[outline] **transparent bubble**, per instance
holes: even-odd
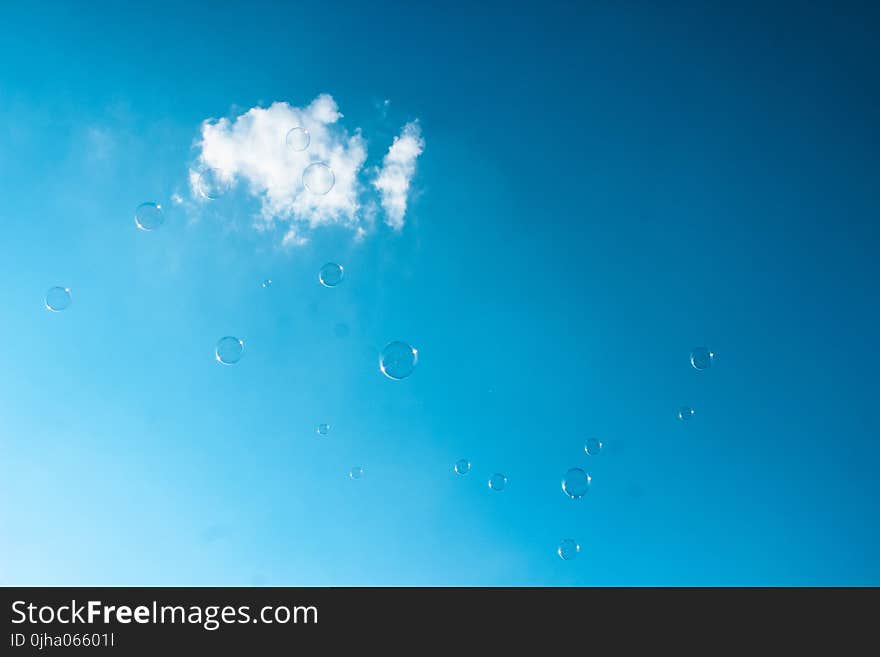
[[[322,162],[314,162],[306,167],[303,172],[302,179],[304,187],[310,192],[314,194],[321,195],[327,194],[333,187],[335,183],[335,175],[330,167],[326,164]]]
[[[69,307],[72,301],[70,290],[63,287],[52,287],[47,291],[45,299],[45,305],[47,309],[53,312],[60,312]]]
[[[164,214],[160,205],[152,202],[146,202],[141,204],[136,208],[135,217],[135,221],[137,228],[143,231],[150,231],[159,228],[164,222]]]
[[[330,429],[330,425],[325,423],[317,425],[316,432],[319,435],[324,436],[328,435]]]
[[[354,480],[355,479],[360,479],[363,475],[364,471],[361,466],[355,466],[350,470],[348,475],[350,479]]]
[[[310,135],[308,130],[302,127],[298,126],[291,129],[287,134],[285,140],[287,147],[294,151],[300,152],[306,150],[310,143]]]
[[[330,262],[322,266],[319,272],[319,282],[326,287],[335,287],[343,280],[344,272],[343,266]]]
[[[215,356],[217,361],[222,364],[229,365],[237,363],[242,358],[244,343],[242,339],[230,336],[220,338],[216,346]]]
[[[208,168],[201,173],[198,180],[198,191],[204,198],[212,200],[219,198],[228,191],[229,183],[218,169]]]
[[[389,378],[395,380],[400,380],[407,377],[413,372],[418,360],[418,352],[415,348],[404,342],[400,341],[394,341],[385,346],[380,355],[379,366],[382,373]]]
[[[562,481],[562,491],[572,499],[579,499],[583,497],[589,489],[591,479],[590,475],[579,468],[571,468],[566,472]]]
[[[604,445],[601,441],[595,438],[589,438],[585,443],[584,448],[586,455],[594,456],[598,455],[601,451]]]
[[[261,286],[261,287],[265,289],[271,287],[273,283],[274,282],[270,279],[266,279],[262,281]]]
[[[704,370],[709,368],[714,360],[715,354],[705,347],[698,347],[691,351],[690,360],[693,367],[698,370]]]
[[[568,538],[561,541],[557,549],[557,553],[561,559],[568,561],[576,558],[580,551],[580,545],[573,539]]]
[[[694,416],[695,412],[693,408],[686,406],[681,406],[677,412],[677,416],[679,420],[684,421],[688,421]]]
[[[488,487],[495,491],[503,491],[506,487],[508,480],[506,476],[500,473],[494,473],[488,481]]]
[[[457,474],[461,475],[465,475],[469,473],[471,469],[471,462],[467,459],[461,459],[456,462],[454,466],[454,470]]]

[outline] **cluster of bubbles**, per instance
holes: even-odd
[[[592,482],[592,476],[580,467],[573,467],[566,471],[561,482],[561,489],[565,496],[572,500],[579,500],[585,497],[589,490]],[[715,353],[704,347],[697,347],[690,353],[690,362],[693,368],[700,371],[710,368],[715,358]],[[576,558],[582,549],[579,544],[574,538],[566,538],[561,540],[557,548],[557,554],[563,561],[570,561]],[[602,451],[605,445],[599,438],[591,437],[584,442],[584,453],[590,457],[597,457]],[[508,481],[506,476],[500,473],[495,473],[489,478],[488,485],[491,490],[499,492],[505,489]],[[466,475],[471,469],[471,462],[467,459],[459,459],[454,466],[454,471],[460,475]],[[677,410],[678,420],[687,421],[694,415],[694,410],[688,406],[683,406]]]
[[[580,467],[573,467],[566,471],[561,480],[561,490],[570,500],[581,500],[589,492],[592,481],[592,476]],[[557,548],[557,554],[563,561],[571,561],[579,555],[581,548],[578,542],[572,538],[566,538],[561,540]],[[586,439],[584,445],[584,453],[590,457],[596,457],[603,451],[604,443],[598,438],[593,437]]]
[[[329,165],[322,161],[313,161],[304,168],[302,175],[303,187],[312,194],[323,195],[328,194],[335,184],[335,174]],[[292,152],[304,152],[309,148],[311,141],[310,133],[305,127],[295,126],[288,131],[284,139],[285,146]]]
[[[418,362],[418,349],[405,342],[396,340],[389,343],[380,351],[379,370],[386,378],[396,381],[404,379],[412,374]],[[313,162],[304,169],[302,181],[304,188],[312,193],[322,195],[328,193],[335,183],[334,173],[325,162]],[[592,476],[580,468],[574,467],[566,471],[561,482],[561,490],[570,500],[581,500],[591,488]],[[197,183],[197,191],[206,199],[217,199],[227,191],[230,182],[217,170],[209,168],[200,173]],[[164,214],[160,204],[146,201],[135,209],[135,224],[138,229],[146,232],[156,230],[164,224]],[[222,365],[234,365],[240,361],[244,352],[244,339],[232,336],[226,336],[219,339],[215,347],[215,360]],[[56,285],[48,290],[45,297],[45,309],[56,313],[66,310],[72,301],[70,289]],[[344,266],[329,261],[318,271],[318,281],[324,288],[337,287],[344,279]],[[294,152],[306,151],[311,143],[308,129],[298,126],[291,129],[285,137],[285,145]],[[699,371],[710,369],[716,355],[705,346],[692,349],[690,356],[691,367]],[[582,548],[574,538],[563,538],[557,548],[557,554],[564,562],[576,559]],[[509,483],[506,474],[496,472],[488,478],[488,489],[497,492],[504,491]],[[604,445],[598,438],[589,438],[583,443],[586,456],[595,457],[602,452]],[[463,457],[454,463],[454,472],[460,476],[466,476],[472,471],[472,462]],[[683,422],[690,420],[696,412],[690,406],[680,406],[676,417]],[[363,466],[353,466],[348,473],[349,479],[355,480],[363,478],[364,470]],[[331,424],[320,423],[315,430],[318,436],[328,436]],[[262,289],[269,288],[274,282],[268,278],[261,282]]]
[[[562,478],[561,485],[562,492],[571,500],[579,500],[585,497],[589,490],[592,482],[592,476],[579,467],[573,467],[566,471]],[[692,350],[690,357],[690,362],[693,368],[699,371],[707,370],[711,366],[715,357],[715,353],[704,347],[699,347]],[[563,561],[570,561],[576,558],[582,549],[580,545],[574,538],[563,538],[557,548],[557,554]],[[591,437],[584,442],[584,453],[590,457],[597,457],[602,451],[605,445],[599,438]],[[505,489],[508,481],[506,476],[500,473],[495,473],[489,478],[488,485],[491,490],[499,492]],[[471,469],[471,462],[467,459],[460,459],[454,465],[454,471],[460,475],[467,475]],[[688,406],[681,406],[676,413],[680,421],[688,421],[694,414],[694,409]]]
[[[572,467],[565,472],[561,481],[561,490],[566,497],[572,500],[582,500],[589,491],[592,481],[592,476],[580,467]],[[579,555],[581,548],[578,542],[572,538],[563,538],[557,548],[557,555],[564,561],[572,561]],[[587,456],[594,457],[600,454],[604,445],[598,438],[588,438],[584,444],[584,451]]]
[[[304,189],[315,195],[326,195],[334,187],[336,180],[333,170],[325,161],[313,161],[304,168],[301,179]],[[230,189],[232,180],[217,168],[207,167],[199,173],[195,186],[197,193],[206,200],[215,200],[221,198]],[[135,223],[140,230],[151,231],[161,227],[164,222],[164,215],[160,204],[153,202],[145,202],[138,206],[135,213]],[[284,138],[284,143],[292,152],[304,152],[310,147],[310,133],[305,127],[297,126],[289,130]]]
[[[563,493],[572,500],[581,500],[589,490],[592,479],[590,475],[581,468],[575,467],[570,469],[564,474],[561,484]],[[561,540],[557,548],[557,554],[562,560],[569,561],[575,559],[580,552],[580,546],[575,539],[566,538]],[[505,474],[497,472],[488,477],[488,489],[497,492],[505,491],[509,480]],[[588,456],[597,456],[603,448],[603,444],[598,438],[588,438],[583,449]],[[453,468],[455,473],[460,476],[468,475],[473,467],[470,459],[462,458],[455,462]]]
[[[380,358],[380,370],[389,378],[396,380],[404,379],[411,374],[416,364],[416,350],[402,342],[396,341],[387,345]],[[305,189],[314,194],[325,195],[335,186],[335,175],[329,165],[320,161],[314,161],[305,167],[302,176],[302,182]],[[215,200],[224,195],[230,187],[230,179],[216,168],[205,168],[199,175],[195,185],[197,191],[204,199]],[[161,204],[152,201],[139,204],[134,213],[135,226],[140,230],[147,232],[159,229],[166,222]],[[244,341],[238,337],[226,336],[218,341],[215,348],[215,360],[224,365],[232,365],[240,361],[244,350]],[[49,289],[45,298],[45,306],[49,311],[60,312],[68,308],[72,302],[69,288],[56,286]],[[284,143],[289,149],[296,152],[306,151],[310,144],[310,132],[302,126],[294,126],[285,134]],[[326,287],[335,287],[343,281],[344,269],[340,264],[327,263],[319,271],[319,282]],[[267,278],[260,285],[265,289],[272,285],[272,280]]]

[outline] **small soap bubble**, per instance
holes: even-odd
[[[363,468],[360,466],[355,466],[350,470],[348,475],[350,479],[354,480],[355,479],[360,479],[363,475]]]
[[[495,473],[489,478],[488,483],[488,487],[492,490],[499,492],[505,489],[508,481],[507,477],[503,474],[499,473]]]
[[[223,177],[222,173],[218,169],[212,168],[207,168],[200,174],[197,185],[197,189],[202,196],[207,199],[212,200],[219,198],[228,191],[229,185],[229,181]]]
[[[604,446],[604,444],[599,440],[595,438],[590,438],[585,442],[584,449],[586,454],[591,456],[595,456],[599,454]]]
[[[572,499],[580,499],[588,492],[591,481],[591,476],[579,468],[571,468],[565,474],[562,481],[562,489],[564,493]]]
[[[460,475],[465,475],[469,473],[471,469],[471,464],[470,460],[466,459],[460,459],[455,463],[454,468],[455,472]]]
[[[310,143],[310,134],[308,130],[302,127],[298,126],[288,131],[285,140],[286,145],[293,151],[300,152],[306,150]]]
[[[568,561],[576,558],[580,551],[580,545],[573,539],[568,538],[561,541],[557,549],[557,553],[561,559]]]
[[[705,347],[697,347],[691,352],[690,361],[693,367],[698,370],[704,370],[709,368],[712,364],[714,360],[715,354]]]
[[[322,162],[314,162],[306,167],[302,175],[303,186],[310,192],[317,195],[325,195],[332,189],[335,183],[335,175],[331,168],[326,164]]]
[[[410,345],[401,341],[394,341],[385,346],[380,355],[379,366],[382,373],[389,378],[395,380],[400,380],[409,376],[413,372],[418,360],[418,351]]]
[[[231,365],[237,363],[242,358],[244,343],[242,339],[230,336],[220,338],[216,346],[215,357],[218,362],[225,365]]]
[[[330,425],[326,423],[318,424],[315,432],[319,435],[324,436],[328,435],[330,429]]]
[[[160,205],[152,202],[146,202],[141,204],[136,208],[135,215],[135,221],[137,228],[143,231],[151,231],[160,227],[164,222],[164,214]]]
[[[693,408],[686,406],[681,406],[677,412],[677,416],[679,420],[684,421],[688,421],[694,416],[695,412]]]
[[[266,279],[262,281],[261,286],[264,290],[272,286],[273,282],[271,279]]]
[[[319,272],[319,282],[326,287],[334,287],[338,285],[342,282],[344,275],[344,269],[341,265],[330,262],[322,266]]]
[[[70,289],[56,286],[49,289],[46,294],[45,301],[45,306],[49,311],[56,312],[60,312],[69,307],[72,301]]]

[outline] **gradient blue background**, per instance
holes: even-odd
[[[880,17],[876,3],[664,3],[602,2],[442,7],[316,3],[3,3],[0,33],[0,580],[1,584],[336,585],[879,584],[878,247]],[[304,248],[284,253],[276,238],[251,231],[248,212],[191,223],[167,201],[184,190],[200,121],[282,99],[301,106],[323,91],[334,94],[350,128],[362,126],[375,165],[404,121],[419,117],[427,142],[403,234],[380,230],[358,246],[344,230],[322,230]],[[393,338],[417,345],[421,361],[413,377],[395,384],[378,374],[376,351]],[[171,208],[162,231],[140,234],[131,222],[134,207],[154,199]],[[572,503],[559,491],[561,474],[576,465],[593,473],[588,498]],[[246,339],[245,358],[234,368],[213,362],[213,344],[227,333]],[[42,295],[52,285],[70,286],[75,303],[62,315],[45,312]],[[346,265],[345,283],[332,291],[317,286],[316,271],[328,259]],[[711,371],[697,372],[687,363],[691,347],[706,344],[719,355]],[[571,536],[583,546],[578,560],[563,563],[554,553],[560,539]],[[508,474],[509,489],[496,495],[485,484],[495,470]],[[581,448],[591,434],[609,446],[593,460]],[[474,461],[469,477],[455,477],[451,465],[462,456]],[[674,418],[682,403],[697,409],[687,426]],[[327,439],[313,433],[319,421],[333,425]],[[363,480],[346,479],[352,465],[364,465]],[[390,97],[387,117],[376,107]]]

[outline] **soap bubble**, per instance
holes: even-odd
[[[348,475],[350,479],[354,480],[355,479],[360,479],[363,475],[363,468],[360,466],[355,466],[350,470]]]
[[[499,492],[504,490],[507,484],[508,480],[506,476],[500,473],[494,473],[488,481],[488,487],[493,490]]]
[[[344,269],[341,265],[330,262],[322,266],[319,272],[319,282],[326,287],[336,287],[343,279],[344,273]]]
[[[704,370],[709,368],[714,360],[715,354],[705,347],[697,347],[691,352],[690,361],[693,367],[698,370]]]
[[[306,150],[310,143],[310,134],[308,130],[302,127],[298,126],[288,131],[285,140],[286,145],[292,150],[298,152]]]
[[[592,456],[598,455],[601,451],[604,445],[601,441],[595,438],[589,438],[585,443],[584,449],[586,454]]]
[[[562,491],[571,498],[576,500],[581,498],[588,492],[591,481],[591,476],[579,468],[571,468],[565,474],[562,481]]]
[[[212,200],[216,199],[225,194],[229,187],[229,181],[224,178],[221,172],[217,169],[211,168],[207,168],[200,174],[197,185],[197,189],[202,196],[207,199]]]
[[[216,346],[215,356],[217,361],[222,364],[229,365],[238,363],[242,356],[244,343],[242,339],[230,336],[220,338]]]
[[[330,167],[326,164],[322,162],[314,162],[306,167],[302,175],[303,186],[311,193],[319,195],[325,195],[332,189],[335,183],[335,175]]]
[[[164,215],[160,205],[152,202],[146,202],[141,204],[136,208],[135,215],[135,221],[137,228],[143,231],[150,231],[159,228],[164,222]]]
[[[271,287],[273,283],[274,282],[270,279],[266,279],[262,281],[261,286],[261,287],[265,289]]]
[[[395,380],[400,380],[407,377],[413,372],[418,360],[418,352],[415,348],[404,342],[400,341],[394,341],[385,346],[380,355],[379,366],[382,373],[389,378]]]
[[[468,474],[471,469],[471,464],[470,460],[466,459],[460,459],[455,463],[454,468],[455,472],[460,475],[464,475]]]
[[[688,421],[694,416],[695,412],[693,408],[686,406],[681,406],[677,412],[677,416],[679,420],[684,421]]]
[[[557,553],[561,559],[568,561],[576,558],[580,551],[580,545],[573,539],[568,538],[562,540],[558,546]]]
[[[324,436],[328,435],[330,429],[330,425],[326,423],[318,424],[315,432],[319,435]]]
[[[52,312],[60,312],[68,308],[72,301],[70,290],[66,288],[57,286],[49,289],[46,294],[45,301],[45,307]]]

